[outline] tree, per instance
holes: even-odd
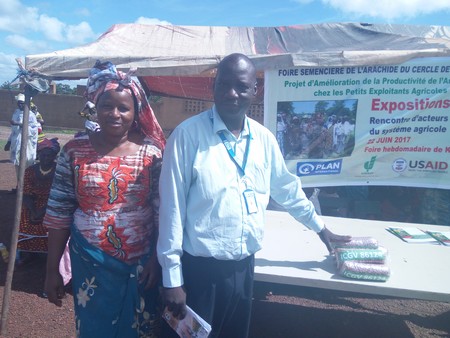
[[[76,88],[71,88],[70,85],[66,84],[59,83],[57,84],[56,85],[56,94],[77,95],[76,94]]]
[[[2,89],[9,89],[18,90],[19,88],[19,84],[10,85],[12,84],[8,81],[5,81],[0,87]]]
[[[325,101],[318,101],[315,106],[315,112],[318,113],[325,113],[327,108],[329,104],[329,102]]]
[[[342,117],[350,114],[350,110],[345,106],[345,101],[343,100],[335,100],[332,105],[327,111],[328,116],[332,115],[336,115],[338,117]]]
[[[295,110],[293,104],[293,102],[289,101],[285,101],[283,102],[278,102],[277,105],[277,114],[284,113],[285,122],[289,123],[294,115],[295,114]]]
[[[294,114],[294,110],[293,103],[289,101],[285,101],[287,102],[278,102],[277,107],[277,112],[279,113],[283,112],[287,114]]]

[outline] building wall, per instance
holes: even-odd
[[[68,95],[58,95],[42,93],[34,97],[33,101],[37,106],[39,111],[42,115],[46,126],[75,129],[84,129],[84,119],[77,114],[84,106],[85,100],[82,96]],[[19,93],[18,91],[0,90],[0,121],[4,124],[9,124],[13,112],[16,108],[17,104],[14,97]]]
[[[43,93],[45,94],[39,94],[32,100],[37,106],[45,121],[45,126],[55,128],[84,129],[84,118],[80,117],[78,112],[83,109],[86,101],[83,96],[75,95],[60,95]],[[151,101],[151,105],[160,125],[167,135],[181,122],[194,115],[211,107],[213,102],[194,100],[160,97]],[[0,124],[4,125],[8,125],[13,112],[17,108],[15,97],[19,92],[0,89]],[[263,123],[263,105],[252,105],[249,115],[261,123]]]
[[[173,129],[180,123],[186,119],[197,114],[198,113],[209,108],[213,104],[202,101],[195,101],[197,104],[193,108],[192,100],[188,100],[173,98],[164,97],[156,101],[154,100],[150,103],[159,122],[167,137]]]

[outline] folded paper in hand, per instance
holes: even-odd
[[[177,332],[180,337],[185,338],[207,338],[211,330],[211,326],[202,318],[189,307],[186,305],[187,311],[186,317],[181,320],[173,316],[172,312],[165,308],[163,313],[163,317],[172,328]]]

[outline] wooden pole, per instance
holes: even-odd
[[[25,104],[24,108],[21,138],[20,158],[19,162],[18,183],[16,195],[16,206],[14,223],[9,252],[9,259],[3,297],[2,309],[0,326],[0,334],[5,337],[7,333],[7,322],[11,292],[11,288],[15,264],[18,236],[21,214],[23,195],[23,187],[24,175],[26,167],[27,155],[28,134],[29,118],[30,95],[27,91],[27,85],[25,91]]]

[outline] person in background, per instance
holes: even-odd
[[[87,100],[85,107],[83,111],[85,112],[87,110],[88,112],[84,114],[85,118],[86,116],[85,127],[87,133],[94,133],[100,131],[100,127],[98,123],[97,112],[95,106],[92,102],[88,101]]]
[[[240,338],[248,336],[253,290],[253,281],[255,260],[254,255],[261,247],[264,229],[264,215],[270,196],[293,216],[316,233],[331,252],[331,241],[349,241],[351,237],[335,235],[327,228],[303,192],[300,179],[288,171],[275,136],[267,129],[245,115],[257,92],[255,67],[249,58],[241,54],[230,54],[219,63],[214,86],[214,107],[182,122],[169,137],[164,155],[160,181],[160,233],[158,241],[158,256],[162,269],[163,284],[162,295],[163,303],[178,319],[186,315],[186,304],[212,325],[211,337],[227,337]],[[171,335],[169,330],[164,337]]]
[[[17,108],[14,112],[10,121],[11,127],[11,133],[9,138],[10,146],[10,160],[15,166],[17,178],[18,179],[20,160],[21,137],[22,133],[23,117],[25,102],[25,95],[21,93],[16,96],[17,104]],[[38,126],[35,114],[30,112],[28,122],[28,130],[26,167],[28,167],[35,163],[36,156],[36,152],[38,132]]]
[[[25,170],[23,190],[23,203],[22,207],[17,248],[18,252],[17,257],[17,264],[22,265],[32,259],[35,253],[47,253],[48,248],[47,243],[48,238],[47,229],[43,226],[43,222],[50,190],[55,172],[55,160],[60,149],[59,141],[55,138],[50,140],[46,138],[39,143],[37,149],[38,158],[39,162],[29,167]]]
[[[41,114],[38,110],[38,108],[34,103],[33,101],[30,101],[30,110],[35,114],[37,122],[38,128],[38,139],[37,141],[38,143],[45,139],[45,134],[43,130],[43,126],[45,122]]]
[[[302,151],[302,129],[300,125],[300,120],[298,116],[293,116],[291,122],[288,126],[287,135],[290,150],[288,155],[285,159],[292,159],[297,157],[301,155]]]
[[[287,129],[287,125],[285,119],[284,113],[283,112],[277,114],[277,128],[276,135],[279,146],[282,153],[283,157],[285,156],[285,137]]]
[[[82,111],[79,112],[79,115],[85,118],[85,130],[83,131],[78,132],[75,136],[75,137],[79,137],[84,135],[87,134],[95,133],[99,131],[100,131],[100,127],[97,121],[97,114],[95,106],[92,102],[88,101],[87,101]]]
[[[131,73],[125,74],[117,70],[112,63],[98,61],[90,71],[86,93],[87,99],[95,104],[101,131],[72,139],[64,146],[58,159],[55,178],[50,195],[44,223],[49,230],[49,245],[45,288],[50,302],[60,306],[64,295],[63,281],[59,269],[59,262],[69,236],[76,328],[78,337],[157,337],[161,315],[157,310],[158,284],[161,276],[156,254],[156,242],[158,235],[158,213],[159,201],[158,186],[162,153],[166,141],[141,86],[131,78]]]
[[[337,121],[333,127],[334,136],[333,137],[334,152],[336,153],[337,157],[342,156],[345,148],[345,129],[342,117],[337,117]]]

